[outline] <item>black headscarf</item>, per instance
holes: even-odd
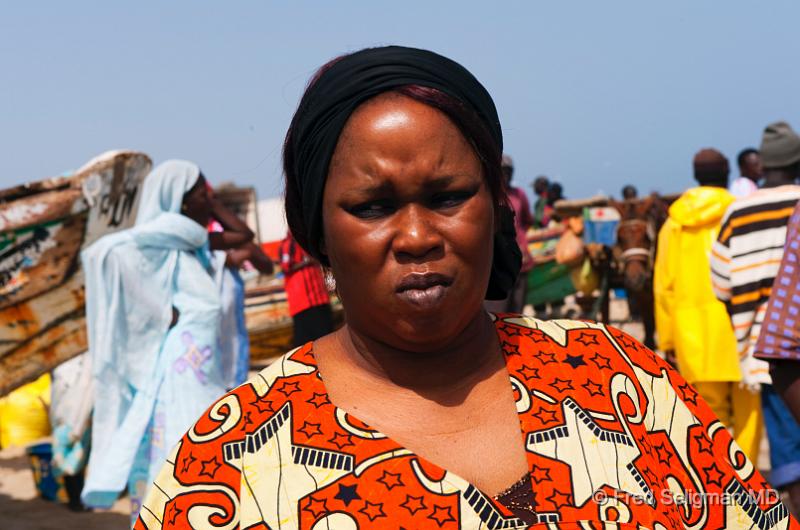
[[[291,146],[296,167],[293,177],[302,202],[302,214],[307,231],[307,251],[324,265],[328,265],[327,258],[319,250],[323,235],[322,216],[322,199],[330,163],[340,135],[351,114],[360,104],[377,95],[402,86],[417,85],[436,89],[457,99],[476,112],[498,147],[498,153],[502,153],[503,139],[497,112],[491,96],[475,77],[461,65],[445,57],[426,50],[396,46],[367,49],[345,56],[328,67],[307,90],[301,101],[292,123]],[[486,295],[486,299],[504,299],[513,286],[521,264],[521,253],[516,242],[513,215],[510,209],[503,207],[500,216],[501,226],[494,239],[494,257],[491,276]]]

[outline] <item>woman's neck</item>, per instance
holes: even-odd
[[[347,326],[336,332],[340,355],[367,378],[379,383],[408,389],[418,393],[447,393],[459,388],[470,386],[498,368],[504,366],[494,325],[486,312],[481,310],[457,337],[444,348],[424,352],[400,350]]]

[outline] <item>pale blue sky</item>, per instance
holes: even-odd
[[[108,148],[142,149],[157,162],[173,157],[197,161],[212,181],[231,180],[256,187],[261,198],[280,195],[280,148],[285,131],[307,79],[317,67],[335,55],[367,46],[392,43],[429,48],[461,62],[483,82],[495,99],[504,129],[507,150],[516,160],[516,183],[527,184],[539,173],[560,179],[569,197],[589,196],[600,190],[615,194],[629,181],[642,190],[680,191],[691,184],[691,156],[702,147],[715,146],[733,159],[741,147],[758,144],[764,124],[783,118],[800,130],[800,3],[792,0],[559,1],[483,2],[437,0],[308,2],[244,1],[94,2],[6,2],[0,14],[0,188],[53,175],[76,167]]]

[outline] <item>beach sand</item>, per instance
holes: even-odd
[[[0,530],[124,530],[129,528],[130,521],[129,516],[130,506],[127,498],[119,499],[111,510],[76,513],[69,510],[65,505],[44,500],[38,497],[29,463],[23,448],[8,448],[0,451]]]

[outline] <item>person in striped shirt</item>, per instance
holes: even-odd
[[[762,188],[749,196],[735,201],[725,213],[717,240],[712,247],[711,260],[712,282],[717,298],[726,303],[737,340],[742,366],[743,384],[755,386],[760,385],[762,392],[762,404],[769,442],[772,464],[771,481],[777,487],[788,488],[794,505],[800,506],[800,428],[780,398],[772,389],[768,362],[754,357],[755,347],[765,315],[767,303],[783,256],[789,218],[800,198],[800,186],[796,185],[800,172],[800,137],[783,121],[766,126],[762,139],[761,152],[764,175]]]
[[[783,398],[795,418],[800,422],[800,325],[798,325],[800,317],[800,203],[798,203],[789,222],[787,238],[782,263],[771,294],[755,351],[754,357],[770,361],[770,371],[775,389]]]
[[[280,265],[284,273],[285,288],[290,314],[293,320],[293,346],[298,347],[333,331],[333,319],[330,301],[320,264],[307,253],[297,242],[290,231],[281,243],[279,248]]]

